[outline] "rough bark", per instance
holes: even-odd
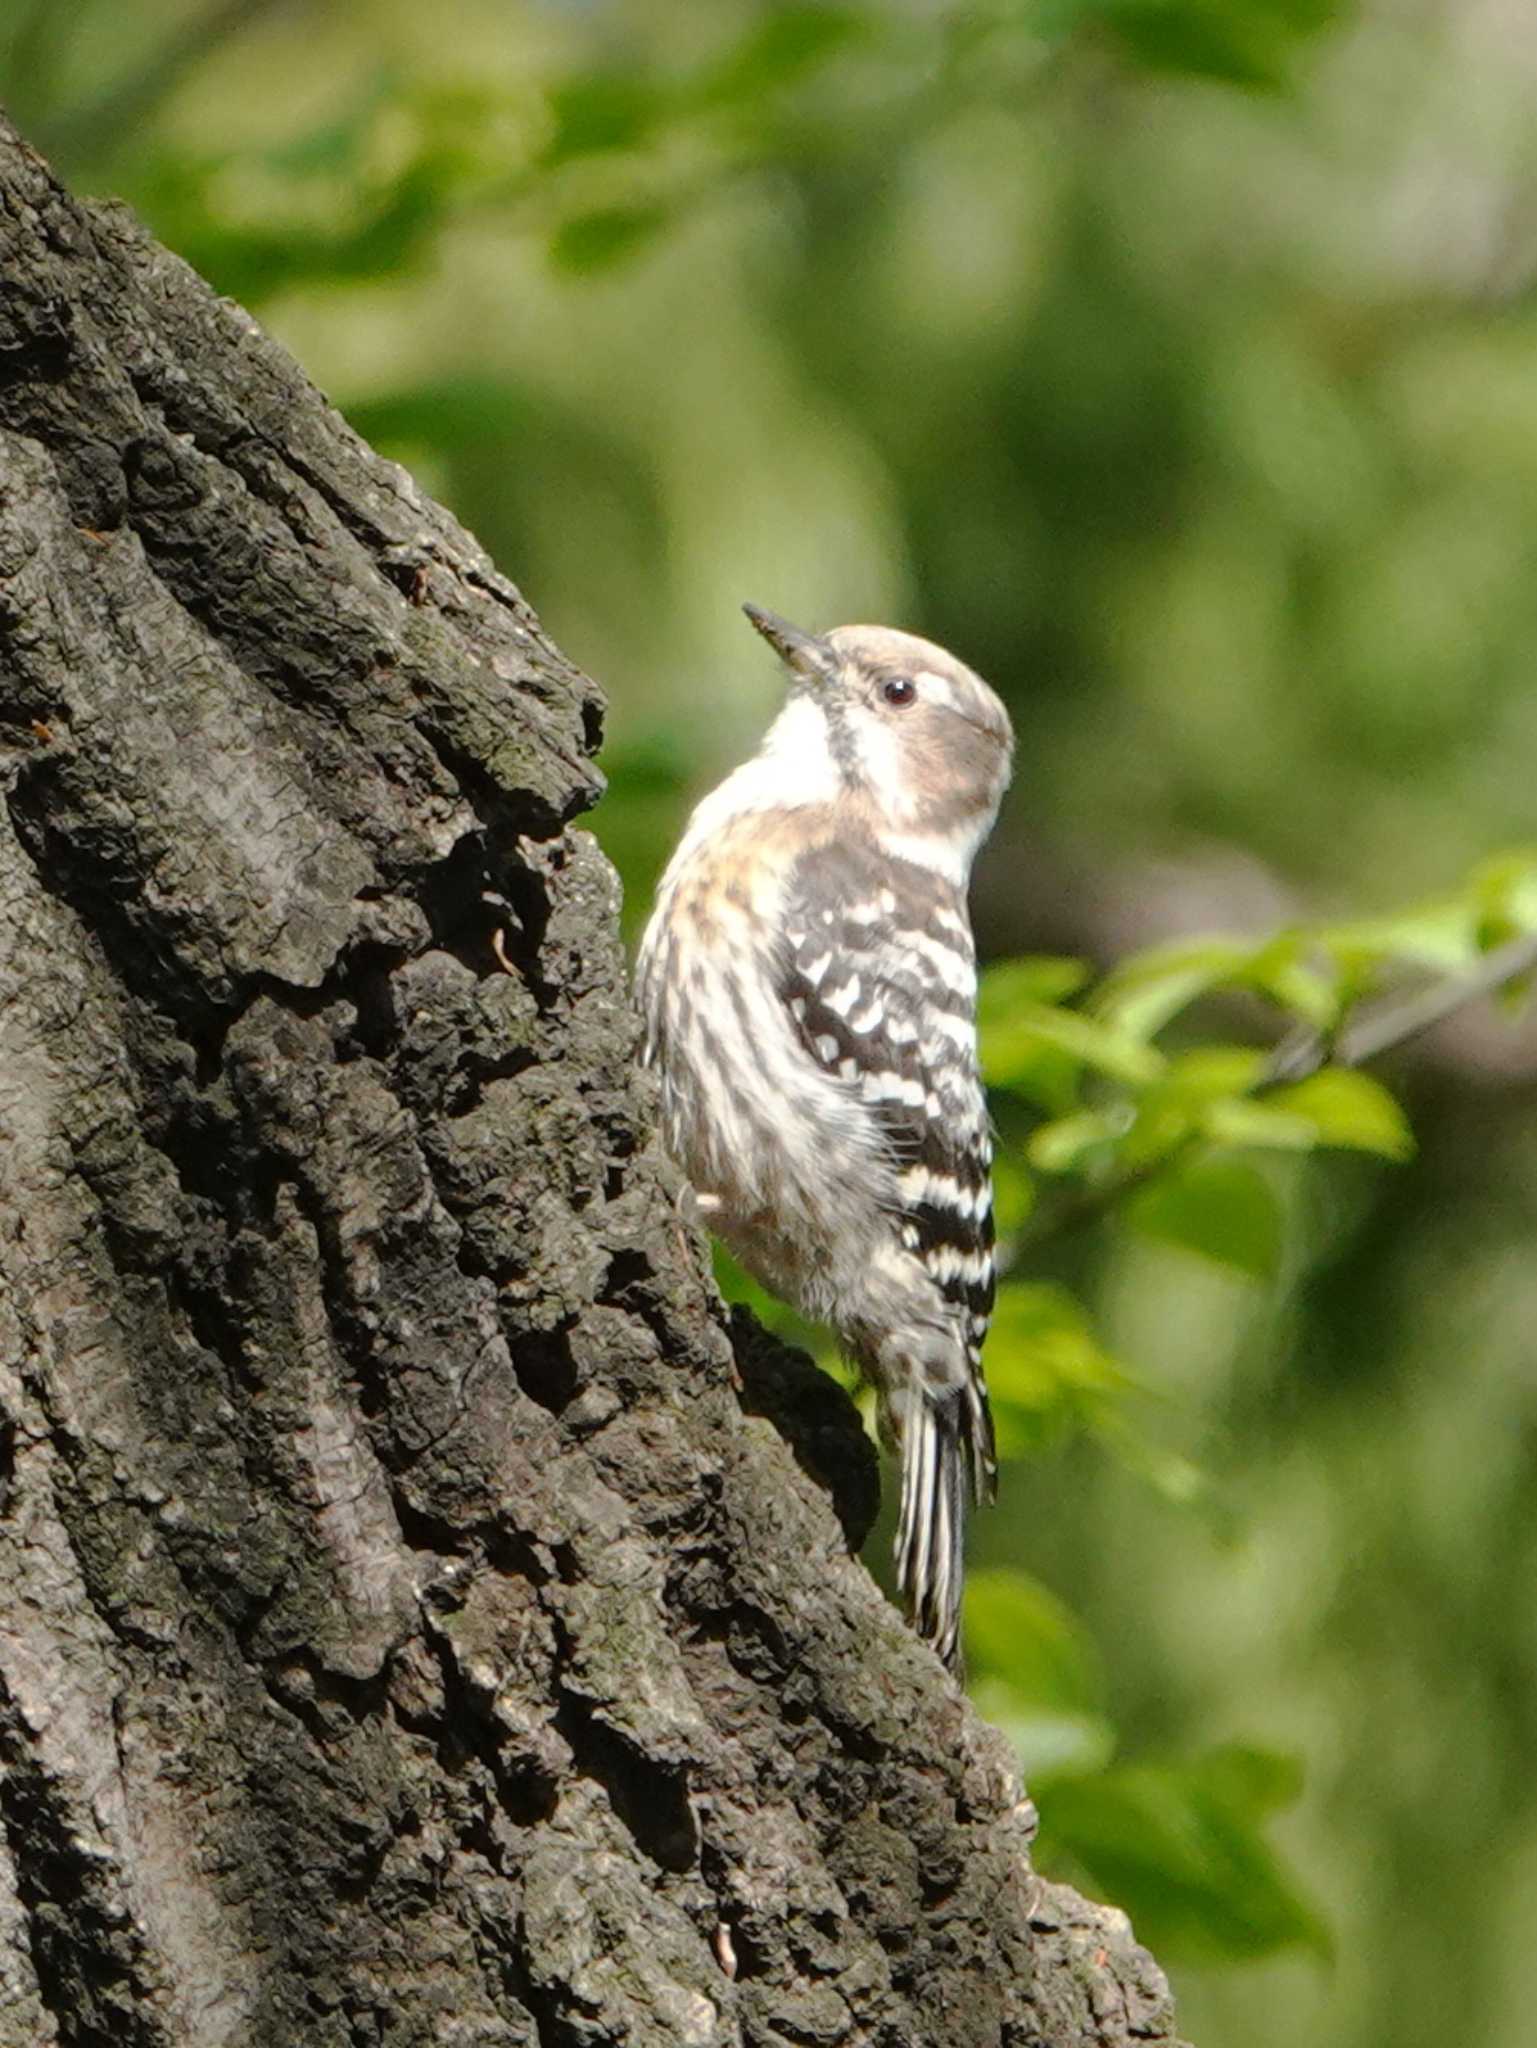
[[[115,208],[78,205],[0,124],[0,2044],[493,2044],[851,2043],[956,2048],[1171,2040],[1166,1986],[1119,1916],[1032,1876],[1028,1809],[1007,1755],[850,1556],[874,1501],[873,1467],[852,1411],[828,1381],[739,1321],[737,1354],[637,1084],[612,870],[573,818],[596,797],[600,701],[469,537],[353,435],[277,348]]]

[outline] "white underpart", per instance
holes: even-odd
[[[926,834],[896,830],[883,831],[882,844],[890,855],[928,869],[963,890],[967,884],[975,855],[992,824],[991,816],[983,813],[974,822],[945,833]]]

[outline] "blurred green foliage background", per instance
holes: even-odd
[[[1043,1812],[1042,1862],[1127,1905],[1176,1978],[1186,2031],[1205,2048],[1473,2048],[1531,2038],[1537,2006],[1537,1035],[1497,1004],[1467,1009],[1366,1081],[1328,1074],[1303,1097],[1255,1096],[1256,1054],[1294,1016],[1329,1025],[1363,990],[1458,966],[1531,923],[1537,609],[1537,31],[1495,0],[1259,0],[893,0],[885,6],[691,0],[8,0],[0,15],[0,93],[77,188],[127,196],[159,234],[279,333],[351,419],[469,523],[612,698],[600,836],[624,872],[632,928],[691,799],[751,746],[777,701],[776,674],[736,610],[749,597],[813,626],[873,617],[949,643],[1007,694],[1022,738],[1017,783],[977,881],[1006,1231],[1017,1252],[989,1356],[1008,1459],[1000,1508],[978,1519],[968,1626],[974,1690],[1018,1740]]]

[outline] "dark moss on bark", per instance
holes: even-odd
[[[601,702],[470,538],[350,432],[277,348],[115,208],[80,206],[0,123],[0,1960],[0,2048],[113,2043],[156,2048],[778,2043],[1045,2048],[1172,2039],[1165,1985],[1119,1916],[1038,1881],[1028,1865],[1029,1814],[1001,1739],[980,1723],[849,1555],[874,1510],[874,1465],[842,1395],[739,1318],[735,1350],[637,1084],[612,870],[573,819],[594,801]]]

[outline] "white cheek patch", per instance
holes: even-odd
[[[914,679],[918,686],[920,694],[932,702],[940,704],[958,712],[962,709],[956,690],[951,679],[935,671],[926,669],[917,672]]]
[[[852,712],[849,721],[859,768],[883,816],[899,823],[910,818],[912,801],[907,769],[893,724],[860,706]]]
[[[792,800],[823,800],[836,792],[839,778],[831,746],[827,714],[810,695],[798,693],[789,698],[765,736],[760,758],[769,757],[794,771],[786,786]]]

